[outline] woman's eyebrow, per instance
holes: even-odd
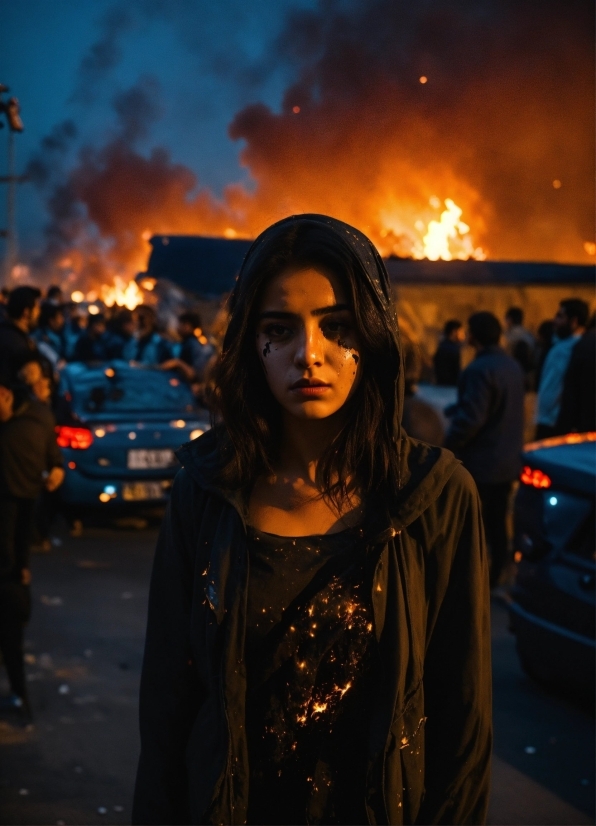
[[[312,316],[318,316],[333,312],[344,311],[350,309],[349,305],[340,303],[316,309],[310,312]]]
[[[349,304],[336,304],[320,308],[315,309],[311,311],[311,316],[320,316],[329,313],[350,310]],[[270,311],[266,311],[259,314],[259,320],[271,318],[269,319],[295,319],[297,314],[285,311],[280,311],[272,310]]]

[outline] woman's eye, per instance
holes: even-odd
[[[345,337],[350,332],[351,328],[348,323],[339,321],[333,321],[326,321],[322,328],[325,335],[329,337],[340,336]]]
[[[287,326],[280,324],[271,324],[264,328],[263,333],[267,336],[272,339],[278,340],[286,337],[291,334],[291,330]]]

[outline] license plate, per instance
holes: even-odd
[[[133,449],[128,451],[127,460],[127,467],[130,469],[158,469],[170,467],[175,463],[175,458],[173,450],[169,449],[154,450],[146,449]]]
[[[134,483],[127,483],[123,485],[122,494],[124,501],[130,501],[150,500],[163,499],[165,496],[165,492],[161,482],[136,482]]]

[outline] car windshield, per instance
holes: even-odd
[[[182,381],[173,373],[156,369],[143,369],[108,365],[101,368],[84,368],[70,375],[69,388],[72,398],[72,409],[82,414],[131,412],[133,413],[156,412],[188,413],[195,408],[194,398],[188,385]]]

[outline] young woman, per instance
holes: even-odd
[[[401,428],[403,381],[398,328],[385,266],[370,241],[356,229],[324,215],[303,215],[285,219],[266,230],[250,248],[229,303],[230,320],[215,381],[220,424],[179,451],[181,463],[155,557],[140,702],[141,750],[132,821],[140,824],[483,823],[487,805],[491,743],[490,646],[487,565],[477,493],[471,478],[449,452],[410,439]]]

